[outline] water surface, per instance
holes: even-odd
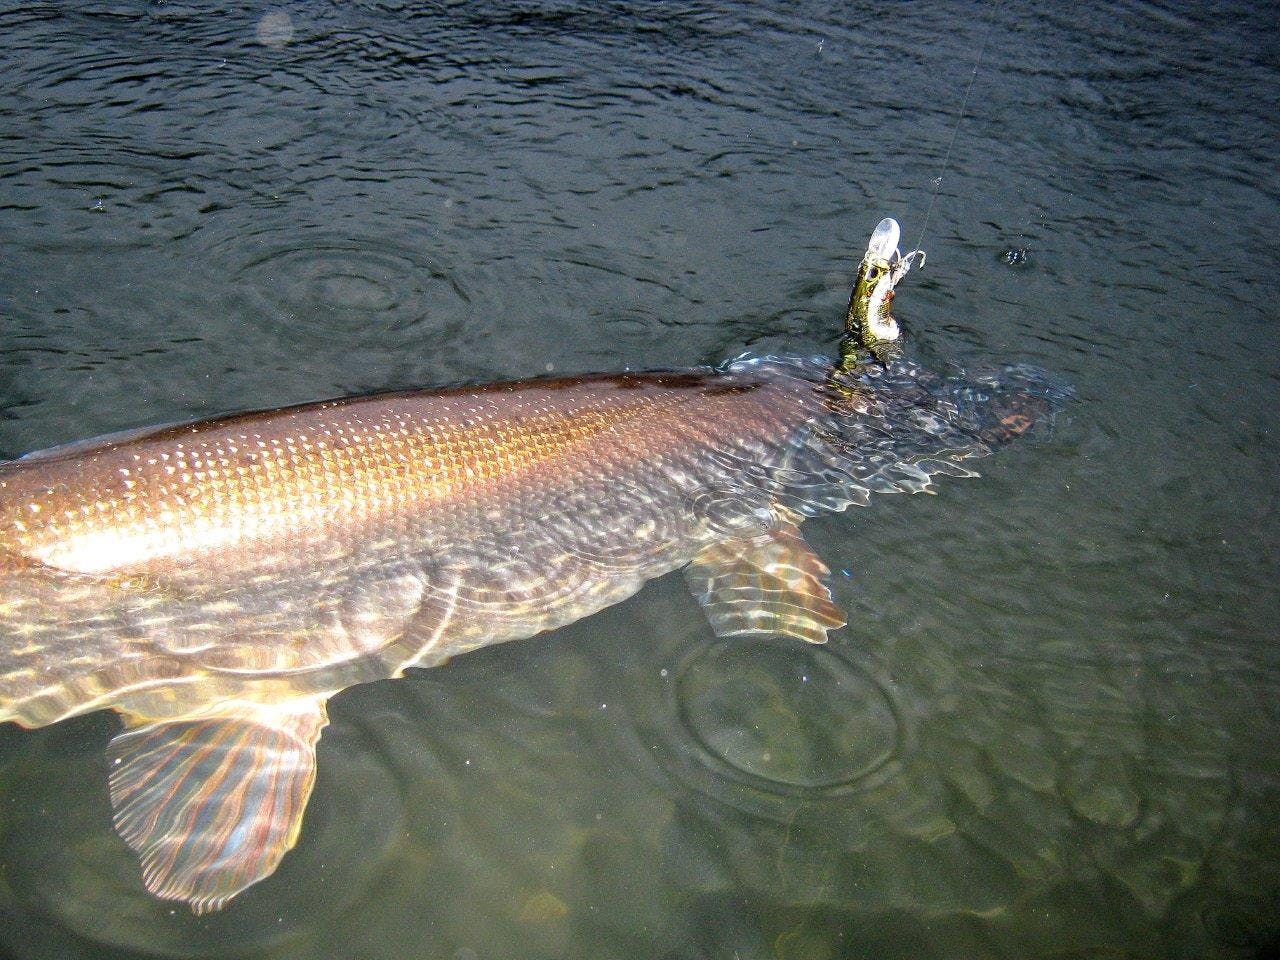
[[[135,425],[344,394],[560,371],[691,365],[751,351],[830,349],[869,230],[893,214],[930,255],[899,291],[913,350],[937,364],[1029,360],[1074,381],[1079,397],[1051,445],[1017,447],[933,497],[895,498],[805,525],[852,620],[827,647],[715,640],[678,575],[654,582],[630,601],[554,634],[477,653],[409,679],[355,688],[334,699],[301,840],[276,874],[208,918],[151,898],[110,822],[103,749],[118,722],[100,713],[34,732],[0,727],[0,949],[15,957],[580,958],[1244,958],[1274,956],[1280,939],[1280,704],[1277,391],[1280,201],[1275,179],[1280,32],[1267,5],[1091,4],[579,4],[536,1],[511,5],[362,3],[221,7],[186,2],[8,5],[0,26],[0,456]]]

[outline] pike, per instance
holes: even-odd
[[[973,476],[967,462],[1048,421],[1065,394],[1034,369],[1008,366],[986,376],[941,378],[905,358],[889,307],[895,285],[922,254],[900,255],[895,221],[879,225],[860,267],[839,360],[797,356],[743,358],[712,368],[551,378],[334,400],[117,434],[32,454],[0,465],[0,718],[32,728],[105,707],[119,712],[126,727],[108,747],[114,827],[140,858],[144,884],[156,895],[207,913],[272,872],[297,839],[312,784],[327,699],[346,687],[436,665],[464,652],[554,629],[622,601],[651,579],[682,568],[716,636],[782,635],[817,644],[846,622],[827,585],[828,569],[806,544],[798,527],[807,516],[867,504],[873,493],[930,491],[933,475]]]

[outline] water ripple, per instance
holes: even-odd
[[[246,295],[259,297],[285,315],[325,326],[360,326],[367,335],[370,330],[404,331],[425,324],[436,335],[448,335],[449,329],[432,322],[440,316],[453,316],[470,299],[458,280],[445,271],[425,264],[420,254],[380,239],[367,238],[329,238],[311,235],[302,243],[272,236],[261,237],[249,248],[250,256],[231,270],[232,281]]]
[[[699,759],[711,772],[769,791],[812,798],[844,790],[864,788],[899,754],[906,738],[901,719],[886,691],[870,675],[832,650],[782,641],[738,641],[721,641],[696,650],[681,664],[675,688],[681,725],[694,745]]]
[[[85,5],[0,3],[0,253],[0,446],[6,454],[133,425],[354,392],[533,373],[714,363],[745,348],[815,351],[832,345],[867,229],[888,213],[915,231],[930,205],[929,264],[899,302],[915,349],[933,364],[1031,360],[1074,379],[1081,399],[1055,444],[982,463],[983,479],[804,526],[851,620],[822,650],[791,642],[715,640],[678,574],[556,635],[484,651],[429,674],[337,698],[301,840],[276,875],[218,917],[199,921],[144,898],[132,856],[111,830],[100,754],[111,723],[100,716],[39,733],[0,728],[0,951],[25,956],[93,956],[95,943],[146,956],[732,957],[1247,956],[1275,945],[1278,827],[1276,375],[1276,30],[1267,4],[895,5],[574,2],[266,4],[96,0]],[[725,532],[749,532],[753,506],[716,490],[692,507]],[[604,507],[570,502],[566,520]]]

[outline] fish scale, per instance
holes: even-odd
[[[559,461],[577,447],[611,431],[626,444],[645,443],[645,430],[628,433],[625,425],[664,405],[656,398],[603,395],[556,410],[550,403],[526,411],[500,393],[484,404],[471,404],[458,424],[447,419],[457,405],[447,394],[370,401],[356,414],[349,404],[329,404],[168,430],[97,451],[88,461],[56,455],[19,462],[13,476],[0,479],[0,521],[6,550],[68,572],[157,571],[171,574],[173,563],[198,563],[204,576],[223,573],[213,568],[226,551],[252,569],[254,544],[318,529],[327,542],[376,525],[396,528],[410,515],[453,497],[473,498],[491,484],[510,485],[540,465],[562,475],[573,466]],[[607,460],[609,452],[597,450],[590,456]]]
[[[719,418],[728,395],[661,376],[535,382],[517,391],[505,386],[460,397],[451,391],[368,399],[357,405],[326,403],[251,416],[239,415],[70,452],[55,451],[11,463],[0,472],[0,549],[28,565],[4,585],[6,610],[59,609],[59,618],[20,620],[49,641],[42,649],[65,651],[90,632],[102,668],[145,638],[183,658],[187,673],[205,665],[193,657],[208,641],[184,643],[191,634],[225,633],[224,648],[276,670],[334,657],[293,657],[299,642],[315,644],[324,618],[338,595],[364,584],[376,591],[387,569],[414,560],[421,568],[446,569],[480,549],[488,568],[522,536],[528,565],[557,568],[556,555],[589,557],[595,548],[611,555],[613,567],[669,566],[696,546],[694,541],[668,544],[672,556],[627,558],[635,537],[614,516],[597,513],[598,530],[578,523],[551,533],[555,501],[577,489],[606,504],[613,488],[626,489],[639,526],[660,515],[660,451],[676,442],[683,426],[662,412],[681,407],[688,418]],[[474,562],[466,589],[491,592],[491,606],[507,608],[501,635],[535,632],[549,622],[580,617],[575,608],[552,614],[547,579],[497,584]],[[84,629],[75,613],[84,609],[110,621]],[[278,659],[249,651],[254,645],[279,647]],[[477,627],[457,625],[469,645]],[[340,646],[341,636],[322,639],[325,650]],[[354,657],[368,653],[367,642],[346,651]],[[504,599],[504,591],[525,594],[523,600]],[[188,682],[185,687],[198,700],[204,693]]]
[[[105,679],[138,672],[141,658],[167,679],[179,678],[165,715],[203,703],[210,671],[272,672],[277,695],[297,669],[303,693],[341,688],[352,660],[382,656],[373,672],[392,676],[424,652],[398,645],[414,618],[440,616],[441,605],[460,608],[434,644],[433,662],[463,649],[520,637],[572,621],[632,593],[645,580],[683,565],[735,522],[750,530],[761,510],[810,512],[862,500],[867,489],[920,489],[932,473],[988,449],[964,423],[952,389],[941,381],[923,390],[917,367],[880,374],[856,400],[832,391],[831,369],[818,360],[746,361],[721,370],[557,379],[325,403],[217,419],[25,458],[0,467],[0,550],[12,571],[0,583],[0,625],[21,640],[0,657],[0,708],[14,718],[36,724],[98,707]],[[24,706],[25,671],[68,678],[57,695],[42,681],[39,712]],[[123,688],[118,707],[145,715],[157,706],[132,702]],[[885,385],[894,387],[884,411],[866,405]],[[1005,391],[1041,401],[1033,380]],[[87,704],[75,703],[77,684],[95,690]],[[339,666],[331,688],[317,667]],[[387,596],[406,602],[390,616]],[[847,446],[851,425],[862,433]]]
[[[0,718],[33,727],[104,707],[120,712],[128,728],[112,741],[110,786],[116,829],[141,858],[143,883],[156,895],[211,911],[272,872],[295,841],[315,773],[315,745],[326,722],[325,702],[340,689],[567,624],[634,594],[646,581],[681,567],[716,636],[782,635],[817,644],[847,621],[828,587],[829,569],[804,541],[799,528],[806,516],[868,503],[872,493],[929,491],[935,474],[973,476],[965,463],[1049,420],[1066,394],[1037,370],[1011,366],[977,376],[937,377],[876,340],[867,352],[846,351],[839,360],[798,356],[743,358],[716,368],[552,378],[331,401],[120,434],[34,454],[0,466]],[[875,305],[908,267],[900,258],[875,266]]]

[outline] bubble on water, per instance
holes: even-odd
[[[1005,265],[1012,267],[1020,267],[1027,266],[1029,262],[1029,250],[1025,247],[1010,247],[1003,251],[1000,258]]]
[[[256,37],[259,43],[270,48],[277,49],[281,48],[290,42],[294,35],[294,29],[290,15],[283,11],[274,11],[266,14],[258,21],[256,28]]]

